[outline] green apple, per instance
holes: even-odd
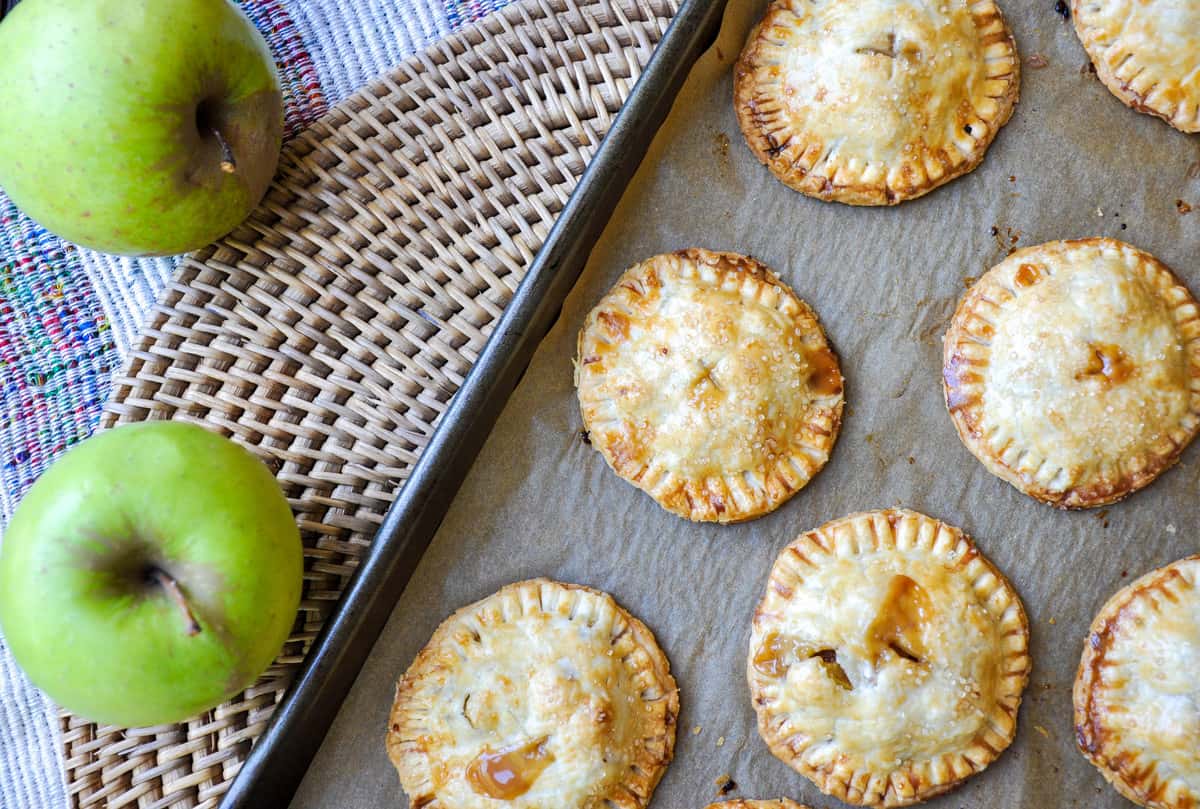
[[[229,232],[258,204],[268,187],[278,161],[283,121],[279,81],[268,46],[255,28],[229,0],[23,0],[0,24],[0,186],[27,215],[65,239],[105,252],[135,255],[167,255],[199,248]]]
[[[302,580],[302,546],[288,503],[268,468],[246,449],[200,427],[178,422],[156,421],[120,427],[94,436],[68,452],[37,481],[19,505],[0,546],[0,628],[16,660],[34,682],[63,707],[99,723],[134,726],[180,721],[212,707],[252,683],[278,654],[295,620]]]

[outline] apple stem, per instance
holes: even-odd
[[[148,573],[149,578],[162,587],[172,601],[179,607],[185,618],[187,625],[187,636],[195,636],[201,632],[201,628],[190,607],[177,581],[165,571],[154,566]]]
[[[214,128],[212,131],[220,147],[222,158],[220,163],[220,167],[223,172],[231,174],[236,171],[236,163],[232,149],[219,130]]]

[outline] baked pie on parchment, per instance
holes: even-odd
[[[737,801],[723,801],[719,803],[710,803],[703,809],[810,809],[804,805],[786,798],[780,798],[776,801],[748,801],[744,798],[738,798]]]
[[[1137,111],[1156,115],[1183,132],[1200,132],[1200,4],[1194,0],[1072,0],[1072,14],[1076,31],[1095,67],[1097,75],[1115,96]]]
[[[943,377],[946,403],[962,441],[989,471],[1035,498],[1064,508],[1083,508],[1111,503],[1146,485],[1176,461],[1200,424],[1200,313],[1191,294],[1165,265],[1141,250],[1113,239],[1096,238],[1073,241],[1057,241],[1019,250],[986,273],[963,297],[945,338]]]
[[[1076,736],[1081,751],[1122,795],[1150,809],[1194,809],[1200,805],[1200,556],[1193,556],[1154,571],[1118,591],[1097,615],[1089,633],[1074,690]]]
[[[991,0],[773,0],[759,24],[752,30],[734,71],[734,103],[740,126],[753,153],[785,184],[810,196],[857,205],[887,205],[918,197],[976,167],[1000,128],[1009,120],[1019,93],[1019,60],[1013,38],[997,4]]]
[[[385,745],[413,809],[492,809],[500,805],[523,809],[552,806],[567,809],[639,809],[646,805],[673,754],[678,708],[677,690],[666,659],[649,630],[604,593],[585,587],[539,579],[509,585],[491,596],[462,609],[444,621],[399,682]]]
[[[838,364],[813,311],[762,263],[737,254],[690,249],[651,258],[628,269],[588,316],[579,337],[576,378],[584,425],[590,440],[618,475],[647,492],[668,511],[696,521],[736,522],[757,517],[776,508],[804,486],[826,463],[839,431],[843,404],[843,382]]]
[[[1014,738],[1019,703],[1031,669],[1027,620],[1020,599],[1004,577],[960,530],[918,513],[899,509],[849,515],[802,535],[785,548],[776,561],[753,622],[747,672],[760,734],[774,754],[827,793],[851,804],[903,807],[946,792],[996,759]]]

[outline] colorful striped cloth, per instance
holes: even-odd
[[[175,259],[130,259],[101,255],[63,242],[27,219],[0,191],[0,527],[7,523],[22,494],[55,458],[95,429],[115,369],[121,365],[156,297],[175,268]],[[292,136],[367,81],[428,44],[510,2],[504,0],[238,0],[268,41],[277,62],[285,94],[287,134]],[[19,672],[0,639],[0,808],[51,809],[68,805],[54,708]]]

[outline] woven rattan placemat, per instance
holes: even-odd
[[[302,527],[306,560],[304,592],[295,630],[275,664],[258,683],[231,701],[185,724],[136,729],[98,726],[68,714],[61,718],[69,787],[75,806],[215,807],[261,731],[413,464],[677,9],[677,0],[522,0],[433,46],[356,94],[288,146],[276,184],[259,210],[234,235],[186,260],[159,299],[141,342],[116,380],[103,424],[168,418],[203,422],[256,451],[275,470]]]

